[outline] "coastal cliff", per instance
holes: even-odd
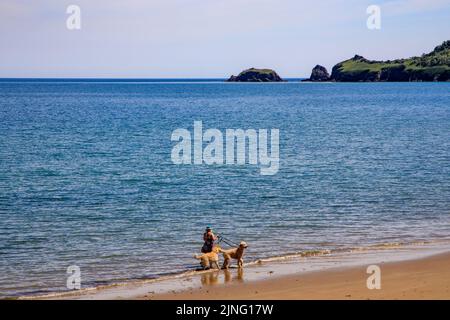
[[[407,59],[402,59],[383,61],[379,61],[369,60],[361,56],[357,55],[350,59],[340,62],[333,67],[331,77],[331,81],[346,82],[375,81],[450,81],[450,39],[439,45],[431,52],[418,57],[414,57]]]

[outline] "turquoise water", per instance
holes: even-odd
[[[450,83],[353,83],[317,84],[292,82],[277,84],[235,84],[210,81],[129,82],[111,81],[0,81],[0,295],[4,296],[65,290],[67,266],[74,265],[81,267],[82,287],[124,280],[156,276],[196,268],[197,262],[191,256],[200,249],[203,229],[207,224],[234,241],[246,240],[249,244],[246,261],[307,250],[334,250],[399,242],[403,243],[450,239]],[[171,132],[179,127],[191,130],[196,120],[202,121],[204,128],[217,128],[223,131],[228,128],[278,128],[280,132],[280,168],[275,176],[262,176],[258,167],[250,165],[239,166],[175,165],[171,162]]]

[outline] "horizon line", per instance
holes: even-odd
[[[223,77],[148,77],[150,78],[144,77],[0,77],[0,81],[9,80],[226,80],[230,77],[221,78]],[[285,77],[282,79],[299,80],[309,78],[307,77]]]

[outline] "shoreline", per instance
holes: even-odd
[[[368,289],[366,283],[369,275],[365,266],[332,269],[300,274],[294,274],[275,278],[240,284],[234,284],[227,287],[223,286],[212,286],[179,292],[156,295],[150,298],[145,296],[138,298],[148,300],[242,300],[310,300],[314,299],[337,300],[430,300],[450,300],[450,252],[438,254],[413,260],[398,261],[382,263],[379,265],[381,272],[381,289]]]
[[[50,294],[18,297],[16,299],[86,299],[90,300],[129,299],[266,299],[281,299],[278,293],[290,284],[299,282],[299,279],[311,279],[311,287],[302,289],[313,293],[315,288],[322,288],[324,284],[316,279],[326,279],[337,280],[346,275],[350,280],[355,278],[356,270],[363,278],[363,291],[368,291],[364,284],[367,278],[366,269],[367,265],[378,264],[384,271],[384,266],[396,266],[402,264],[407,272],[423,264],[423,261],[444,255],[446,258],[440,258],[439,263],[445,265],[450,269],[450,242],[439,243],[369,248],[347,252],[305,256],[295,255],[276,257],[248,263],[242,271],[234,267],[229,270],[189,271],[179,274],[153,279],[130,281],[83,289],[78,291],[58,292]],[[332,298],[326,294],[327,290],[323,294],[303,296],[301,291],[295,296],[286,295],[285,299]],[[450,280],[450,270],[447,274],[442,270],[433,270],[437,267],[432,263],[428,271],[442,274],[444,279]],[[254,297],[250,294],[242,295],[243,292],[256,292],[260,294]],[[450,295],[442,295],[438,298],[450,299]],[[346,286],[340,284],[341,290],[345,290]],[[276,296],[270,293],[274,291],[278,292]]]

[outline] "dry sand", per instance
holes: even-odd
[[[366,272],[366,266],[327,270],[272,278],[253,282],[243,282],[235,281],[231,284],[224,285],[204,284],[202,288],[162,294],[141,296],[140,299],[283,299],[450,299],[450,252],[416,260],[383,263],[378,265],[381,269],[381,289],[375,289],[369,290],[365,284],[369,276]]]

